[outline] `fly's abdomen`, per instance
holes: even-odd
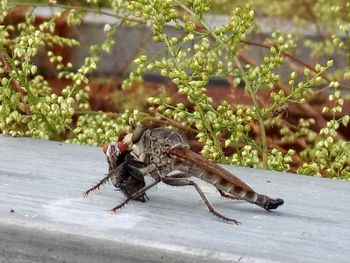
[[[281,199],[273,199],[265,195],[259,194],[254,191],[255,190],[250,189],[246,189],[245,185],[241,186],[227,180],[215,174],[207,172],[200,168],[192,165],[191,173],[197,177],[213,185],[224,192],[229,193],[235,196],[239,199],[242,199],[250,203],[255,204],[267,210],[274,209],[283,204],[285,202]]]
[[[242,188],[244,187],[235,184],[213,173],[209,172],[206,171],[201,168],[194,165],[193,164],[191,168],[189,171],[192,175],[208,183],[213,185],[219,189],[227,193],[229,193],[235,196],[240,199],[244,199],[247,195],[248,191],[244,189]],[[253,198],[250,198],[252,201],[255,197],[251,195],[248,196]],[[250,192],[255,194],[255,193],[252,189]]]
[[[201,179],[215,186],[224,192],[229,193],[236,197],[257,205],[267,210],[275,209],[285,202],[281,199],[273,199],[265,195],[258,194],[244,182],[220,166],[213,162],[206,159],[198,154],[191,151],[190,149],[181,147],[176,147],[166,153],[172,157],[172,167],[181,171]]]
[[[263,208],[267,210],[275,209],[279,207],[279,206],[284,204],[284,203],[283,199],[278,198],[276,199],[271,198],[265,195],[255,193],[255,194],[257,197],[254,203]]]

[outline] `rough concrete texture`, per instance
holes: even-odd
[[[201,183],[202,188],[217,210],[228,216],[239,220],[242,224],[238,227],[224,222],[209,213],[195,190],[190,187],[171,187],[160,184],[157,190],[149,192],[150,200],[146,203],[133,202],[114,215],[106,211],[124,200],[121,193],[115,191],[111,185],[102,186],[102,191],[84,199],[82,193],[106,174],[107,166],[104,156],[99,148],[23,138],[0,137],[0,262],[181,262],[349,262],[350,254],[350,182],[346,182],[254,169],[224,166],[228,170],[240,177],[258,192],[274,197],[282,197],[286,203],[275,212],[267,212],[258,207],[242,201],[224,200],[213,187],[205,183]]]

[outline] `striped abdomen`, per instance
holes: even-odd
[[[267,210],[275,209],[285,202],[281,199],[273,199],[265,195],[259,194],[257,193],[245,183],[237,177],[233,175],[215,163],[204,158],[198,154],[191,151],[192,150],[181,148],[175,148],[169,151],[170,155],[181,161],[176,163],[174,168],[178,168],[180,170],[185,170],[192,175],[205,181],[215,186],[219,189],[225,192],[233,195],[240,199],[242,199],[259,206]]]
[[[244,186],[240,184],[238,185],[231,182],[223,178],[211,173],[205,172],[199,168],[197,173],[192,174],[195,176],[213,185],[224,192],[229,193],[240,199],[244,200],[257,205],[267,210],[274,209],[283,204],[283,199],[272,199],[268,196],[257,193],[243,182]],[[193,172],[196,170],[193,166]]]

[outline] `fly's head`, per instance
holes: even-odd
[[[147,197],[145,193],[144,194],[134,197],[131,196],[136,193],[145,186],[144,176],[138,168],[144,167],[142,163],[136,160],[134,156],[133,156],[124,142],[112,142],[104,145],[103,150],[104,154],[106,155],[109,166],[109,170],[107,176],[103,178],[100,182],[86,191],[83,196],[87,197],[91,191],[99,190],[101,186],[107,182],[108,180],[119,190],[127,197],[139,201],[145,202]]]
[[[110,168],[116,168],[120,162],[120,159],[122,155],[126,153],[127,149],[127,146],[122,142],[111,142],[109,143],[104,145],[103,150],[103,151],[107,158]]]
[[[112,142],[103,146],[103,151],[107,158],[109,166],[109,178],[111,183],[127,197],[130,197],[144,187],[145,183],[143,175],[140,173],[136,167],[132,167],[133,158],[128,150],[128,148],[124,142]],[[147,195],[143,194],[133,199],[138,201],[145,202]]]

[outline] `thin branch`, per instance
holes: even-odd
[[[317,74],[317,72],[314,67],[288,52],[284,52],[283,55],[283,56],[288,58],[309,69],[316,74]],[[242,42],[248,45],[256,46],[261,47],[267,49],[269,49],[275,45],[270,45],[264,44],[249,40],[244,40]],[[326,73],[323,73],[320,75],[325,81],[330,82],[331,82],[330,78],[329,77]],[[348,86],[342,83],[339,83],[339,86],[342,88],[346,89],[350,89],[350,86]]]
[[[25,91],[22,89],[20,85],[15,78],[11,78],[11,87],[18,93],[20,97],[20,101],[25,105],[25,96],[27,95]],[[6,73],[9,75],[12,70],[2,51],[0,51],[0,59],[4,67]],[[28,115],[32,114],[31,113],[28,107],[25,106],[24,113]]]
[[[113,13],[108,12],[100,9],[85,7],[79,6],[75,6],[60,4],[56,4],[52,7],[58,7],[64,9],[69,9],[67,10],[75,9],[87,12],[91,12],[100,14],[116,18],[125,20],[130,22],[141,23],[145,23],[144,19],[132,16],[124,16]],[[314,67],[288,52],[284,52],[283,55],[288,58],[294,61],[311,70],[312,72],[317,73]],[[241,42],[248,45],[256,46],[267,49],[269,49],[274,45],[268,45],[261,43],[256,42],[249,40],[245,40]],[[15,2],[10,6],[26,6],[31,7],[48,6],[47,4],[41,3],[21,3]],[[197,31],[202,31],[206,29],[206,25],[196,23]],[[331,81],[327,74],[323,73],[321,77],[328,82],[332,82]],[[339,85],[341,88],[350,89],[350,86],[344,84],[339,82]],[[174,24],[167,23],[165,25],[166,27],[175,28]],[[215,35],[209,35],[210,38],[215,39]],[[240,68],[238,63],[238,68]],[[237,63],[237,61],[234,62]]]
[[[310,5],[306,0],[302,0],[302,4],[303,4],[306,10],[306,11],[310,17],[315,26],[317,32],[321,39],[322,38],[324,41],[327,37],[322,32],[321,28],[317,20],[317,18],[314,13]]]

